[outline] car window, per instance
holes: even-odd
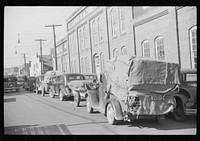
[[[96,79],[95,78],[95,76],[91,75],[87,75],[86,74],[85,79],[90,80]]]
[[[185,74],[185,81],[188,82],[196,82],[197,80],[197,74]]]
[[[4,82],[16,82],[17,80],[17,78],[15,77],[11,77],[9,78],[4,78]]]
[[[75,75],[73,76],[69,76],[68,79],[71,80],[84,80],[84,77],[79,75]]]

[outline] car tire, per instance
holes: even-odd
[[[74,94],[74,105],[77,107],[81,106],[80,105],[80,95],[81,94],[78,93]]]
[[[59,93],[59,97],[61,101],[64,101],[64,96],[62,90],[60,90]]]
[[[173,112],[171,114],[172,118],[177,121],[182,122],[186,120],[186,115],[183,108],[182,103],[182,101],[181,100],[177,100],[177,105]]]
[[[110,102],[107,106],[106,111],[107,119],[108,123],[112,125],[116,125],[117,124],[117,120],[115,118],[115,112],[112,104]]]
[[[41,91],[42,96],[45,96],[45,90],[44,87]]]
[[[93,109],[90,104],[90,100],[89,95],[86,99],[86,103],[87,111],[90,113],[94,112],[93,111]]]
[[[52,98],[54,98],[54,95],[52,89],[50,87],[49,92],[49,96]]]

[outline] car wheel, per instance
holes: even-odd
[[[49,96],[52,98],[54,98],[53,92],[51,88],[49,90]]]
[[[90,113],[94,112],[93,111],[93,109],[90,104],[90,100],[89,95],[86,99],[86,101],[87,111]]]
[[[44,87],[41,92],[43,97],[44,95],[45,97],[45,92]]]
[[[185,121],[186,120],[186,116],[183,108],[180,102],[179,102],[174,110],[171,115],[172,115],[172,118],[177,121]]]
[[[80,103],[80,95],[81,94],[78,93],[74,94],[74,103],[76,107],[79,107]]]
[[[39,94],[38,89],[37,87],[36,90],[36,94]]]
[[[62,102],[64,100],[64,96],[62,90],[60,90],[59,93],[59,97]]]
[[[118,122],[117,121],[115,118],[115,113],[113,112],[115,112],[111,103],[110,102],[107,106],[107,110],[106,108],[107,112],[107,120],[109,124],[114,125]]]

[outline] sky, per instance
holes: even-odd
[[[17,67],[20,65],[24,64],[24,58],[23,53],[25,53],[26,58],[26,62],[30,61],[33,56],[37,53],[40,54],[40,42],[34,40],[42,39],[47,40],[42,42],[42,55],[46,55],[50,54],[50,48],[54,48],[53,35],[53,27],[45,27],[45,25],[53,25],[51,24],[59,25],[63,25],[55,27],[56,37],[56,42],[65,37],[66,33],[66,20],[75,10],[80,7],[74,6],[5,6],[4,9],[4,68],[13,67]],[[20,39],[20,43],[18,42]]]

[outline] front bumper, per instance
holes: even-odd
[[[11,90],[21,89],[19,88],[21,87],[13,87],[11,88],[4,88],[4,91]]]

